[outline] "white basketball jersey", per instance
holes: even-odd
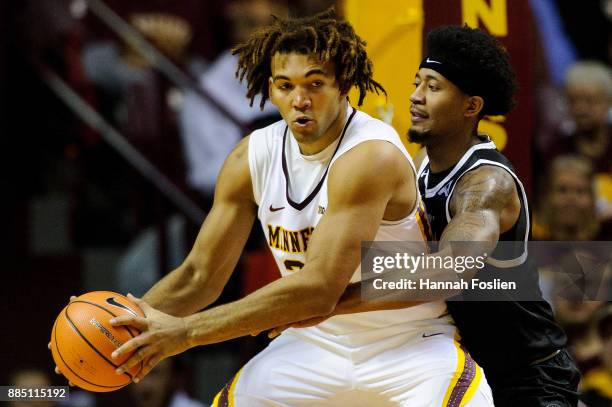
[[[301,154],[298,144],[285,122],[281,121],[251,133],[249,143],[249,163],[255,201],[258,205],[258,215],[269,246],[274,256],[282,276],[298,272],[304,264],[310,236],[325,212],[328,204],[327,183],[329,172],[336,161],[348,151],[359,144],[371,140],[384,140],[396,146],[404,155],[414,169],[414,164],[395,130],[387,124],[347,105],[347,121],[340,137],[324,150],[314,155],[306,156]],[[315,327],[330,333],[346,333],[380,328],[403,323],[437,319],[446,313],[445,303],[441,301],[404,309],[366,312],[333,317]],[[376,241],[403,241],[423,243],[415,255],[426,251],[425,242],[417,218],[417,206],[406,218],[396,221],[382,221],[375,237]],[[351,282],[360,281],[359,268],[352,277]],[[415,192],[418,190],[415,175]],[[369,165],[365,162],[354,165]]]

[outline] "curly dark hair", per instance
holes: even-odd
[[[261,94],[260,109],[269,98],[268,79],[271,75],[271,60],[276,53],[297,53],[305,55],[315,55],[323,62],[332,61],[335,66],[335,73],[341,93],[346,93],[355,85],[359,90],[359,98],[358,105],[361,106],[367,90],[387,94],[383,87],[373,79],[373,65],[365,50],[366,42],[359,37],[348,22],[337,18],[334,8],[332,7],[327,10],[312,16],[300,18],[281,18],[273,16],[273,23],[254,32],[247,41],[235,47],[231,52],[239,57],[236,75],[241,81],[246,77],[248,85],[247,97],[251,100],[251,107],[257,94]]]
[[[452,63],[457,71],[464,75],[461,88],[466,94],[483,97],[485,102],[483,108],[482,115],[505,115],[515,106],[514,96],[517,87],[515,75],[509,61],[509,55],[496,38],[478,29],[474,29],[466,26],[445,26],[434,29],[427,35],[427,52],[429,56],[434,56]]]

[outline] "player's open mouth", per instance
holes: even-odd
[[[314,120],[311,119],[305,116],[301,116],[294,120],[294,124],[299,127],[305,127],[309,125],[314,124]]]

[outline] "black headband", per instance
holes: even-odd
[[[463,92],[468,95],[473,96],[477,95],[484,98],[484,93],[482,89],[479,89],[478,82],[474,77],[473,73],[460,68],[451,62],[440,57],[428,55],[424,58],[419,66],[419,69],[424,68],[431,69],[439,73],[458,87]]]

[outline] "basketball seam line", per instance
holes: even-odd
[[[58,331],[54,330],[55,341],[54,341],[58,356],[59,356],[65,366],[77,377],[85,382],[90,384],[94,386],[106,388],[117,388],[117,389],[125,386],[126,385],[109,386],[101,385],[91,382],[87,380],[82,377],[71,368],[64,359],[57,344],[57,332]],[[56,325],[56,323],[54,323],[54,328]],[[72,322],[69,321],[71,324],[72,326]]]
[[[115,368],[118,368],[118,365],[116,365],[111,361],[108,359],[82,334],[73,322],[68,314],[68,306],[65,311],[65,314],[68,321],[70,323],[77,333],[96,353]],[[127,372],[122,373],[126,375],[130,378],[130,382],[132,380],[132,376]],[[106,310],[102,307],[99,308],[101,308],[110,313],[110,311]],[[97,307],[97,304],[93,304],[91,305],[96,305]]]
[[[92,302],[83,300],[76,300],[71,302],[71,303],[75,303],[77,302],[92,305],[101,309],[102,310],[107,312],[114,317],[118,316],[109,310],[104,307]],[[127,331],[133,339],[135,336],[132,332],[127,326],[123,326],[123,328],[127,330]],[[141,361],[140,364],[140,368],[139,373],[143,368],[143,361]],[[130,374],[126,372],[131,379],[132,377]]]

